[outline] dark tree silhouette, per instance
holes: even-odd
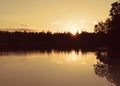
[[[89,32],[76,33],[76,35],[72,35],[72,34],[68,32],[62,33],[53,33],[53,34],[50,32],[25,32],[27,31],[21,32],[17,32],[16,30],[16,32],[0,31],[0,49],[7,49],[5,50],[10,49],[33,49],[50,48],[59,48],[57,49],[62,48],[91,48],[100,47],[104,47],[106,46],[105,42],[106,36],[106,34],[102,33],[87,33]]]
[[[112,5],[112,9],[111,7],[110,13],[111,19],[110,28],[113,30],[119,31],[120,34],[120,1],[116,1],[118,2],[114,2]]]
[[[119,32],[120,34],[120,1],[116,1],[118,2],[113,2],[115,3],[111,4],[112,8],[110,10],[110,15],[109,13],[110,18],[108,18],[104,23],[103,21],[97,22],[99,23],[95,25],[94,28],[95,28],[94,31],[97,32],[109,32],[110,30],[111,34],[113,32]]]
[[[95,25],[94,28],[95,33],[102,33],[100,32],[106,33],[106,44],[110,47],[120,47],[120,37],[119,39],[120,35],[120,1],[118,1],[114,2],[112,5],[111,3],[110,15],[109,13],[110,18],[108,18],[104,23],[103,21],[99,22],[97,22],[99,23]]]
[[[106,22],[100,21],[101,22],[97,22],[99,23],[94,26],[94,31],[97,33],[101,32],[106,33],[107,31],[107,26]]]

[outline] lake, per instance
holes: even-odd
[[[55,50],[52,50],[48,51],[19,51],[15,52],[13,51],[4,52],[0,52],[0,86],[119,86],[120,84],[119,82],[120,78],[119,76],[120,72],[119,69],[115,71],[109,72],[112,67],[108,65],[104,64],[104,62],[100,62],[98,58],[99,53],[95,51],[82,52],[81,50],[75,51],[76,50],[64,51]],[[106,56],[106,52],[104,52],[100,53],[104,56]],[[119,81],[115,81],[115,80],[115,79]],[[116,76],[113,75],[115,74]]]

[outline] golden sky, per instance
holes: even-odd
[[[89,32],[93,31],[93,27],[95,23],[101,20],[105,20],[108,17],[110,8],[111,8],[111,3],[115,2],[117,0],[0,0],[0,28],[26,28],[35,29],[39,31],[49,31],[47,30],[54,32],[58,31],[60,32],[69,31],[73,33],[75,33],[78,29],[79,33],[81,30],[91,31]]]

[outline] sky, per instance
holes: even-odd
[[[11,28],[15,29],[20,28],[25,28],[34,29],[38,31],[47,31],[58,32],[62,32],[69,31],[74,34],[77,31],[81,32],[82,31],[87,31],[92,32],[95,24],[99,21],[104,20],[109,17],[109,11],[111,7],[111,3],[112,3],[118,0],[0,0],[0,28]]]

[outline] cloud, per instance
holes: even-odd
[[[20,24],[20,26],[27,27],[29,25],[25,24]]]

